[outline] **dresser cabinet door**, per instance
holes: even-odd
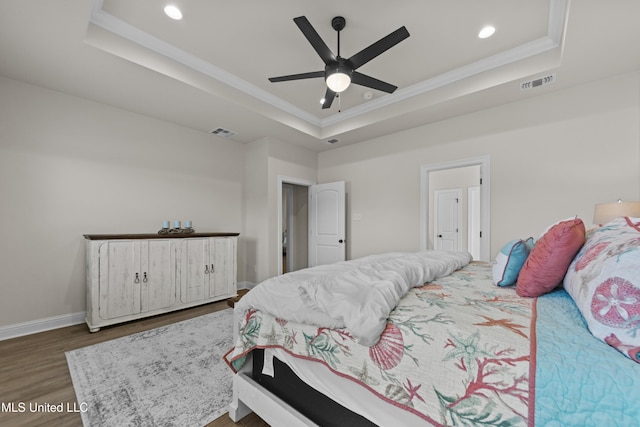
[[[210,245],[213,248],[211,260],[212,264],[211,270],[213,271],[210,284],[210,298],[235,295],[236,291],[236,277],[237,273],[236,260],[236,238],[216,237],[218,238],[211,238]]]
[[[180,301],[184,304],[203,300],[209,296],[209,278],[210,274],[209,267],[209,238],[193,238],[191,239],[184,239],[181,246],[180,261],[181,270],[180,279]]]
[[[140,242],[141,248],[141,311],[143,312],[168,308],[174,305],[176,297],[176,250],[174,242],[167,240],[146,240]]]
[[[101,319],[110,319],[140,313],[141,309],[140,294],[141,279],[140,274],[140,243],[132,241],[108,241],[99,246],[99,274],[98,278],[99,298],[99,314]]]

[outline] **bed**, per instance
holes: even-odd
[[[252,410],[271,425],[372,426],[481,426],[635,426],[640,422],[640,228],[636,219],[622,218],[588,233],[578,218],[557,222],[536,241],[516,239],[505,246],[493,264],[471,261],[469,254],[431,251],[383,254],[292,273],[267,280],[250,291],[235,305],[236,342],[224,358],[235,374],[230,416],[235,422]]]

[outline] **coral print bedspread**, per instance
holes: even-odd
[[[525,426],[612,425],[625,426],[640,425],[640,368],[613,349],[592,337],[570,297],[561,288],[541,298],[518,297],[513,288],[501,288],[493,285],[490,264],[472,263],[450,275],[410,290],[393,311],[378,343],[371,347],[359,345],[346,329],[331,329],[287,322],[254,310],[246,311],[235,347],[224,357],[233,369],[239,370],[251,349],[279,347],[296,356],[323,364],[334,372],[361,385],[380,398],[415,414],[424,420],[424,425],[445,426]]]
[[[526,425],[528,414],[531,307],[533,300],[518,297],[512,289],[498,288],[492,285],[491,272],[486,266],[471,264],[449,276],[411,290],[394,310],[378,343],[371,347],[357,345],[345,329],[329,329],[290,323],[253,310],[247,311],[236,347],[226,358],[238,370],[246,353],[255,348],[281,347],[292,354],[325,364],[332,370],[361,384],[383,399],[414,413],[435,425]]]

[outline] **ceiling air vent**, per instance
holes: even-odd
[[[328,144],[334,144],[338,142],[339,142],[339,140],[335,138],[334,138],[324,141]]]
[[[555,74],[550,74],[545,76],[523,82],[519,85],[521,90],[527,90],[536,88],[545,85],[550,84],[555,82],[556,78]]]
[[[237,134],[237,132],[226,129],[219,127],[209,132],[215,135],[220,136],[225,138],[229,138],[232,137]]]

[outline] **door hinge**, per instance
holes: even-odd
[[[456,198],[456,203],[459,203],[459,198]]]
[[[480,238],[484,237],[483,236],[482,232],[481,230],[479,234]]]
[[[483,183],[483,179],[481,177],[480,179],[480,185],[484,184]]]

